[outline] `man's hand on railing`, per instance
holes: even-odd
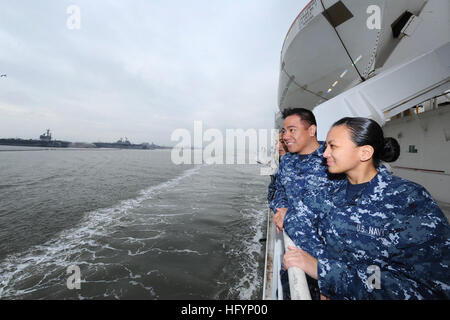
[[[297,267],[303,270],[307,274],[311,277],[317,280],[318,278],[317,268],[318,266],[318,260],[305,251],[297,247],[289,246],[289,251],[284,254],[283,263],[286,270],[292,267]]]
[[[277,211],[274,216],[274,223],[276,227],[277,233],[278,235],[280,231],[283,230],[283,226],[285,215],[286,217],[287,208],[276,208]]]

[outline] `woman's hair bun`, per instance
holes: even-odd
[[[400,146],[396,139],[389,137],[384,139],[384,145],[383,152],[381,158],[382,161],[388,162],[392,162],[396,161],[399,157],[400,153]]]

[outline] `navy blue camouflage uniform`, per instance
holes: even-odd
[[[347,179],[322,190],[323,194],[316,194],[314,199],[309,199],[321,205],[321,215],[318,230],[323,247],[318,250],[318,281],[321,293],[333,299],[450,299],[450,230],[449,223],[436,203],[425,189],[420,185],[392,175],[386,170],[379,170],[378,174],[350,202],[346,197]]]
[[[305,208],[304,200],[306,201],[314,194],[325,187],[329,183],[327,166],[324,160],[323,155],[325,148],[324,142],[319,142],[320,147],[312,153],[307,155],[300,155],[296,153],[288,153],[284,155],[280,163],[278,171],[276,175],[276,189],[274,198],[270,203],[270,207],[276,214],[276,208],[288,208],[283,225],[286,232],[296,245],[316,257],[317,246],[321,244],[318,238],[317,234],[318,212],[314,210],[300,210]]]
[[[276,208],[288,208],[283,224],[283,227],[296,246],[301,248],[316,257],[318,248],[321,244],[317,235],[318,217],[317,211],[309,210],[299,210],[306,207],[304,203],[309,199],[311,194],[315,194],[328,183],[328,178],[327,167],[323,155],[325,148],[325,142],[319,142],[319,148],[309,155],[300,155],[296,153],[288,153],[284,155],[280,163],[275,179],[275,194],[273,199],[270,203],[270,207],[276,214]],[[307,276],[308,283],[311,295],[313,299],[319,299],[320,295],[317,281]],[[282,270],[281,277],[283,286],[284,296],[289,298],[289,291],[286,286],[287,280],[287,273]]]
[[[273,199],[274,199],[276,190],[276,182],[278,174],[278,170],[277,172],[270,176],[271,180],[271,181],[268,187],[268,194],[267,198],[269,205]]]

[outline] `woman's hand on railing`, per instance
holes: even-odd
[[[311,277],[317,280],[318,278],[317,268],[318,266],[318,260],[305,251],[296,247],[288,246],[289,251],[284,254],[283,263],[286,270],[292,267],[297,267],[303,270],[307,274]]]

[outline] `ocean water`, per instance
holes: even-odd
[[[0,299],[261,299],[262,293],[265,242],[260,241],[265,235],[267,212],[266,200],[268,177],[260,175],[260,167],[253,165],[174,165],[170,159],[170,150],[59,149],[51,150],[28,148],[0,147]],[[79,269],[80,289],[74,288],[72,265]]]

